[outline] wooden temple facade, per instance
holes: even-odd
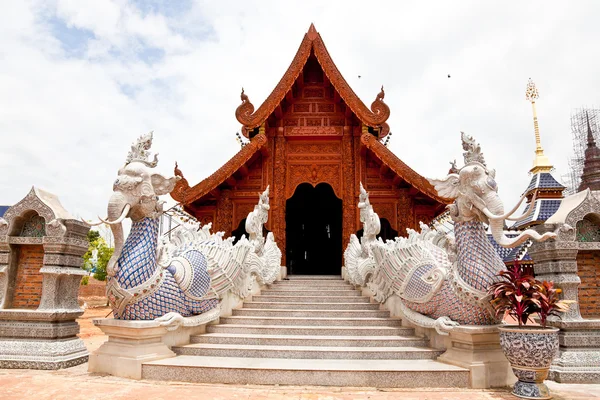
[[[398,234],[406,236],[406,228],[416,228],[419,221],[428,222],[442,211],[449,200],[440,197],[426,179],[414,171],[380,142],[389,132],[387,121],[391,111],[384,101],[383,87],[369,109],[357,96],[340,73],[329,54],[319,34],[312,24],[287,71],[267,99],[256,109],[242,89],[242,103],[234,113],[242,126],[242,134],[250,140],[236,155],[214,173],[191,187],[179,169],[174,172],[182,177],[171,196],[202,223],[212,222],[214,231],[225,231],[227,235],[244,233],[244,220],[257,202],[259,192],[270,186],[270,212],[267,229],[273,232],[284,257],[283,262],[291,273],[339,273],[344,249],[351,234],[361,230],[357,205],[361,181],[370,195],[370,200],[383,222],[384,235]],[[302,263],[312,258],[317,269],[309,270]]]

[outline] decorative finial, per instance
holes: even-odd
[[[385,94],[383,85],[382,85],[380,93],[377,95],[376,100],[376,101],[380,100],[378,101],[383,101]]]
[[[486,166],[485,160],[479,144],[476,142],[474,138],[468,135],[461,131],[461,137],[463,150],[466,150],[463,154],[464,160],[465,165],[475,162],[479,163]]]
[[[536,106],[536,100],[540,97],[537,88],[531,78],[529,78],[526,90],[526,100],[530,101],[532,105],[534,124],[534,129],[536,144],[536,149],[535,151],[536,155],[534,160],[533,167],[530,172],[534,174],[539,173],[550,172],[553,168],[545,154],[541,145],[541,139],[539,130]]]
[[[313,23],[312,22],[307,33],[307,35],[310,40],[315,40],[318,34],[318,33]]]
[[[459,172],[459,168],[458,170],[456,159],[448,163],[452,164],[451,165],[451,167],[449,170],[449,174],[458,174]]]
[[[179,176],[179,177],[183,178],[183,175],[181,171],[178,167],[178,163],[176,160],[175,164],[174,173],[175,176]]]
[[[587,131],[588,147],[592,147],[596,145],[592,130],[590,124],[588,112],[586,111]]]
[[[537,88],[531,78],[529,78],[526,90],[526,100],[533,102],[539,98],[539,94]]]
[[[153,135],[153,131],[150,131],[148,134],[140,136],[136,142],[132,145],[130,150],[126,159],[125,166],[132,162],[139,162],[143,163],[152,168],[156,167],[158,160],[158,154],[155,154],[152,162],[148,160],[151,154],[149,151],[152,145]]]

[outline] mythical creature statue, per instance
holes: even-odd
[[[488,169],[480,147],[473,138],[462,133],[465,165],[442,180],[429,180],[440,196],[456,200],[447,208],[454,223],[454,232],[445,234],[420,222],[421,232],[407,229],[408,237],[385,242],[369,240],[370,254],[357,251],[357,239],[352,237],[345,255],[348,278],[352,283],[369,287],[377,301],[383,302],[394,293],[400,298],[400,306],[405,318],[419,326],[435,328],[439,333],[445,334],[455,326],[462,324],[483,325],[498,323],[491,311],[486,293],[487,287],[497,279],[496,274],[506,267],[488,240],[484,224],[488,224],[496,242],[505,247],[515,247],[529,239],[542,241],[554,237],[555,233],[548,232],[542,235],[528,229],[515,238],[509,238],[503,233],[504,220],[519,220],[528,217],[529,213],[518,218],[511,218],[525,197],[509,212],[505,214],[502,200],[498,197],[494,170]],[[369,265],[360,269],[360,265]]]
[[[355,234],[351,235],[349,244],[344,253],[344,257],[346,261],[346,269],[350,282],[362,286],[367,285],[366,279],[371,277],[376,268],[371,250],[371,244],[376,240],[376,236],[379,234],[381,227],[379,216],[375,213],[370,203],[368,194],[360,182],[360,190],[358,207],[360,211],[360,222],[363,223],[363,234],[360,240]]]
[[[159,319],[163,325],[173,328],[185,323],[184,318],[200,314],[218,308],[221,296],[227,291],[231,291],[243,297],[247,296],[252,285],[250,274],[258,275],[260,280],[270,280],[272,273],[265,273],[263,264],[257,267],[247,263],[249,254],[255,254],[254,246],[244,237],[233,246],[233,238],[223,239],[223,233],[210,234],[210,223],[202,227],[194,221],[186,222],[159,245],[158,231],[163,202],[158,197],[170,193],[179,177],[167,178],[153,171],[158,162],[156,154],[153,161],[148,161],[152,138],[151,133],[140,138],[133,146],[113,185],[113,193],[108,204],[108,219],[95,224],[105,223],[110,225],[115,239],[115,251],[107,266],[107,294],[115,319],[146,320]],[[129,236],[124,240],[122,221],[126,218],[133,220]],[[272,244],[262,244],[264,248],[277,247],[271,237]]]
[[[247,263],[250,267],[248,272],[255,276],[260,284],[270,284],[278,277],[281,267],[281,262],[282,254],[275,241],[273,233],[269,232],[266,239],[263,236],[263,226],[268,220],[268,212],[270,208],[269,201],[269,185],[262,194],[259,194],[259,202],[255,207],[253,211],[249,213],[246,219],[245,228],[249,235],[249,241],[254,250],[249,256]]]

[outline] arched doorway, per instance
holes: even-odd
[[[342,201],[336,197],[332,187],[322,182],[315,187],[307,183],[303,183],[297,187],[292,197],[286,201],[286,251],[288,274],[293,275],[337,275],[341,274],[342,258]]]

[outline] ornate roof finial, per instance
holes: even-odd
[[[313,40],[317,38],[318,34],[315,27],[313,23],[312,22],[307,33],[308,38],[311,40]]]
[[[592,130],[590,124],[588,112],[586,110],[587,133],[588,147],[591,147],[596,145]]]
[[[536,149],[535,151],[536,155],[534,161],[533,167],[530,171],[531,173],[550,172],[553,168],[548,159],[544,154],[541,144],[535,101],[539,98],[539,94],[537,88],[531,78],[529,78],[526,90],[526,99],[532,103],[535,136],[536,142]]]
[[[150,131],[148,134],[140,136],[134,144],[133,143],[126,159],[125,166],[132,162],[139,162],[143,163],[152,168],[156,167],[158,160],[158,154],[155,154],[152,162],[148,160],[151,154],[149,151],[152,145],[153,135],[153,131]]]
[[[463,153],[465,165],[475,162],[479,163],[486,166],[485,160],[479,144],[477,143],[474,138],[468,135],[461,131],[462,149],[466,151]]]
[[[383,101],[385,94],[383,85],[382,85],[380,93],[377,95],[376,100]]]
[[[457,164],[456,159],[448,163],[452,164],[451,165],[451,168],[450,168],[448,173],[451,174],[457,174],[459,173],[459,169],[457,166]]]

